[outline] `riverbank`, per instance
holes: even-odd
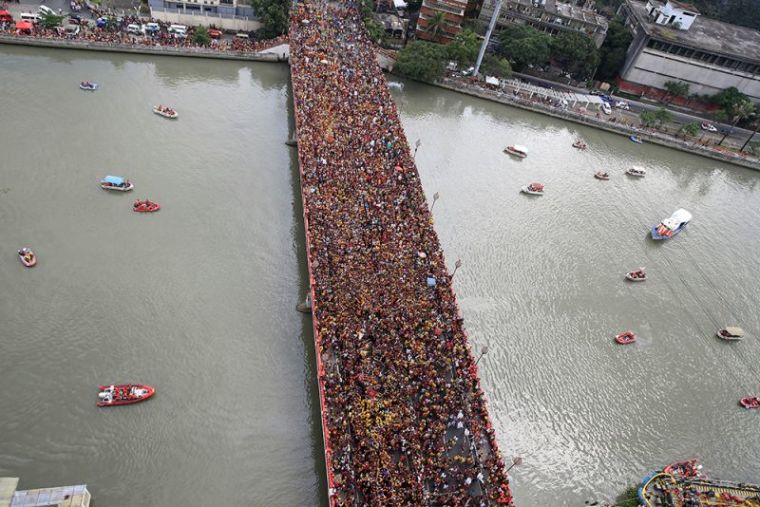
[[[444,89],[519,108],[592,127],[628,137],[634,134],[646,143],[652,143],[708,158],[737,165],[755,170],[760,170],[760,158],[746,154],[742,156],[734,152],[715,146],[704,146],[692,141],[683,141],[672,136],[649,129],[628,126],[598,118],[591,112],[582,112],[566,109],[562,109],[543,103],[526,99],[498,90],[492,90],[469,84],[448,78],[443,79],[434,83],[427,83]]]
[[[0,44],[4,44],[37,47],[111,52],[165,56],[186,57],[265,62],[278,62],[287,61],[288,53],[287,49],[278,52],[276,46],[256,52],[228,51],[200,48],[165,46],[148,46],[86,40],[76,40],[0,34]]]

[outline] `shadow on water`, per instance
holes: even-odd
[[[316,488],[319,493],[320,506],[328,507],[327,492],[327,482],[318,387],[317,381],[315,344],[311,316],[306,314],[300,314],[295,311],[295,303],[302,302],[309,290],[309,278],[306,254],[306,245],[297,150],[294,146],[290,149],[290,167],[293,204],[293,222],[296,229],[293,235],[297,258],[300,283],[298,293],[293,296],[293,313],[301,318],[303,326],[301,337],[304,348],[305,389],[309,392],[312,441],[312,452],[317,480]],[[295,130],[295,123],[292,98],[292,86],[288,79],[287,92],[288,132],[292,134]]]

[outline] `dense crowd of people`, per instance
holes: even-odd
[[[180,48],[198,51],[209,51],[247,53],[256,53],[287,42],[287,37],[283,36],[272,39],[259,41],[246,38],[235,37],[231,39],[211,39],[207,46],[197,43],[193,35],[193,27],[189,30],[187,36],[181,36],[170,33],[168,29],[169,24],[153,18],[148,21],[158,24],[161,29],[156,34],[138,35],[127,33],[127,27],[131,24],[140,24],[148,22],[135,16],[125,16],[114,27],[101,27],[93,26],[85,20],[81,21],[79,33],[69,33],[62,27],[47,29],[38,24],[33,25],[30,30],[18,30],[13,22],[0,22],[0,34],[49,39],[55,39],[102,43],[111,46],[115,45]]]
[[[290,56],[310,268],[313,281],[313,302],[328,472],[332,505],[421,506],[467,506],[513,505],[505,465],[498,450],[472,356],[422,186],[394,104],[355,4],[308,0],[291,13]]]

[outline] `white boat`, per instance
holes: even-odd
[[[130,181],[118,176],[109,176],[104,177],[100,182],[101,188],[108,190],[119,191],[123,192],[130,191],[134,189],[134,185]]]
[[[634,166],[626,170],[626,174],[636,177],[642,177],[646,176],[646,169],[636,166]]]
[[[723,340],[732,341],[739,341],[743,339],[745,333],[741,328],[733,326],[727,326],[717,332],[717,336]]]
[[[504,150],[505,153],[521,158],[526,158],[528,155],[528,151],[526,147],[519,145],[509,145]]]
[[[388,83],[388,87],[392,89],[397,89],[395,90],[403,91],[404,89],[404,83],[393,81],[389,81]]]
[[[177,112],[171,108],[159,105],[152,108],[154,113],[169,119],[175,119],[179,116]]]
[[[86,81],[85,82],[81,82],[79,86],[81,90],[89,91],[93,91],[97,90],[99,84]]]
[[[651,232],[652,238],[656,240],[662,240],[671,238],[681,232],[692,219],[692,215],[687,211],[683,209],[678,209],[670,217],[665,219],[657,225],[652,227]]]
[[[532,183],[522,187],[521,192],[531,195],[544,195],[544,185],[540,183]]]
[[[641,267],[639,270],[628,272],[625,277],[628,280],[634,282],[642,282],[646,280],[647,276],[645,272],[645,268]]]

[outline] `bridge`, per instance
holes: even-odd
[[[290,58],[302,196],[329,501],[331,506],[375,505],[382,506],[480,506],[513,505],[506,469],[500,454],[460,312],[420,179],[394,104],[355,4],[308,0],[297,4],[290,15]]]

